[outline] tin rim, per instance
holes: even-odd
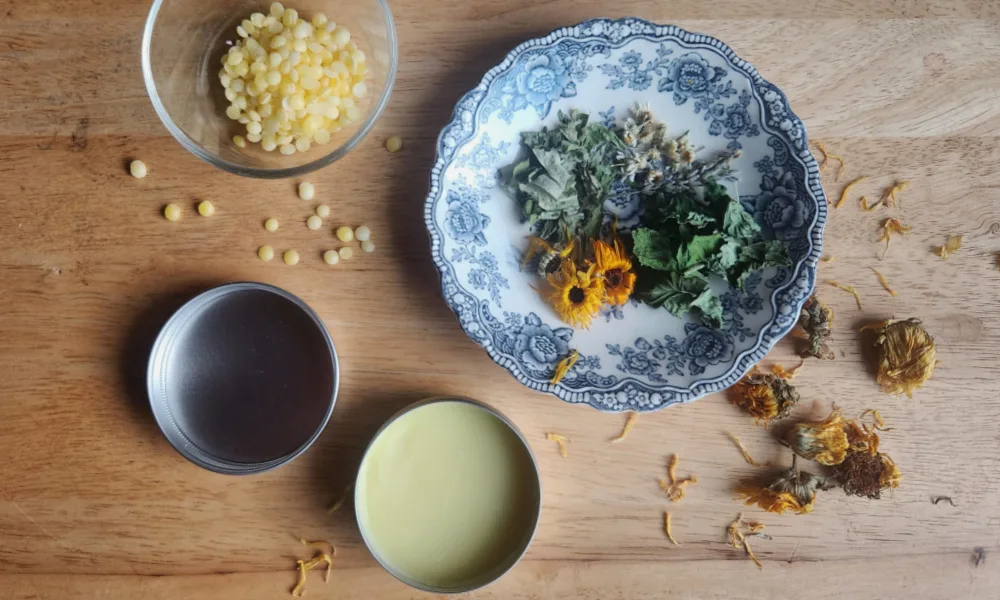
[[[529,443],[523,434],[512,421],[501,412],[484,402],[461,396],[435,396],[410,404],[394,414],[380,427],[372,437],[363,454],[354,483],[354,498],[355,518],[363,541],[369,552],[384,570],[401,582],[412,587],[423,591],[440,594],[456,594],[465,593],[481,589],[503,578],[521,561],[533,542],[540,521],[542,509],[542,483],[537,461]],[[427,585],[418,581],[412,580],[395,571],[380,557],[366,533],[358,513],[359,507],[358,497],[359,481],[363,467],[376,440],[390,425],[409,412],[427,405],[442,402],[457,402],[473,405],[495,416],[509,428],[520,441],[527,453],[534,471],[538,502],[535,508],[535,517],[530,526],[530,533],[524,545],[507,567],[491,578],[467,587],[459,588],[441,588]]]
[[[182,305],[164,324],[151,348],[147,366],[147,393],[153,415],[163,435],[176,451],[191,462],[210,471],[230,475],[245,475],[262,473],[286,464],[302,454],[316,441],[328,423],[334,409],[339,391],[340,375],[339,361],[335,346],[329,332],[317,314],[300,298],[276,286],[255,282],[235,282],[218,286],[204,291]],[[166,398],[165,385],[165,367],[173,345],[187,324],[212,302],[227,295],[251,290],[272,293],[290,302],[303,312],[314,323],[328,348],[333,378],[333,387],[327,408],[315,431],[294,451],[269,461],[245,463],[223,459],[208,452],[193,443],[177,423]]]

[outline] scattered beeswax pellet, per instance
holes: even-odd
[[[244,148],[248,145],[246,139],[242,136],[238,135],[234,135],[232,139],[234,145],[240,148]]]
[[[319,230],[322,226],[322,220],[319,216],[313,215],[308,218],[306,223],[308,228],[311,230]]]
[[[339,240],[345,243],[353,241],[354,237],[354,232],[350,227],[344,226],[340,226],[336,231],[336,235]]]
[[[298,187],[298,195],[301,199],[306,201],[310,201],[314,198],[315,194],[315,187],[312,183],[308,182],[301,182]]]
[[[329,217],[331,211],[329,206],[325,204],[321,204],[316,207],[316,215],[322,218],[326,218]]]
[[[265,229],[270,232],[274,232],[278,230],[279,226],[279,222],[274,218],[270,218],[265,221],[264,226]]]
[[[259,248],[257,254],[260,259],[266,262],[272,260],[274,257],[274,251],[272,247],[268,245],[264,245]]]
[[[344,247],[339,250],[339,255],[341,259],[347,260],[353,257],[353,250],[349,247]]]
[[[213,203],[209,201],[203,201],[198,204],[197,210],[201,216],[208,217],[213,216],[215,212],[215,208]]]
[[[359,226],[354,232],[355,237],[357,240],[362,242],[370,239],[371,234],[370,229],[366,226]]]
[[[367,253],[371,253],[375,251],[375,246],[373,242],[369,240],[366,240],[360,243],[361,250]]]
[[[323,258],[325,263],[329,265],[335,265],[340,262],[340,257],[337,251],[332,250],[324,251]]]
[[[393,153],[397,152],[403,148],[403,142],[401,138],[397,136],[394,136],[387,139],[386,144],[386,148],[389,152]]]
[[[285,264],[292,266],[297,265],[299,261],[300,257],[298,252],[294,250],[286,250],[283,255],[283,260]]]
[[[165,205],[164,212],[164,216],[167,220],[172,221],[177,221],[181,218],[182,214],[181,208],[177,204],[172,203]]]
[[[139,179],[144,178],[147,174],[147,168],[143,161],[139,160],[135,160],[130,163],[129,168],[130,172],[132,176]]]

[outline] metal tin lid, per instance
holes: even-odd
[[[147,387],[153,414],[168,441],[185,457],[208,470],[228,474],[259,473],[287,463],[305,451],[317,439],[333,412],[339,384],[339,365],[334,344],[321,320],[302,300],[279,288],[259,283],[232,283],[208,290],[182,306],[163,327],[153,345],[147,371]]]

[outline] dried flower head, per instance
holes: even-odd
[[[582,328],[589,328],[594,316],[597,315],[604,299],[605,291],[604,280],[596,276],[596,265],[591,265],[585,270],[578,269],[573,261],[564,261],[563,267],[558,273],[548,276],[547,279],[552,289],[548,295],[549,303],[564,322]]]
[[[919,319],[912,318],[904,320],[889,320],[863,327],[862,330],[874,330],[877,335],[874,344],[879,353],[877,379],[884,392],[892,394],[905,393],[908,397],[912,397],[912,393],[931,377],[936,363],[936,350],[933,338],[922,326]]]
[[[763,421],[766,426],[770,421],[786,416],[790,410],[799,399],[799,395],[793,386],[786,381],[770,373],[762,373],[755,367],[734,386],[733,403],[744,409],[759,422]]]
[[[802,354],[806,356],[811,356],[822,359],[834,359],[834,354],[828,343],[831,336],[834,317],[833,310],[823,304],[816,296],[812,296],[806,302],[800,314],[798,325],[807,334],[809,345]]]
[[[876,499],[880,498],[883,489],[899,487],[902,477],[898,468],[889,456],[879,453],[871,454],[864,452],[851,452],[841,464],[836,466],[836,478],[841,484],[846,494]]]
[[[737,491],[740,498],[745,500],[746,505],[758,505],[761,509],[778,514],[782,514],[786,511],[790,511],[800,514],[806,514],[813,510],[817,491],[830,489],[833,485],[827,479],[798,469],[795,465],[795,461],[793,456],[793,466],[781,475],[765,488],[742,488]]]
[[[602,279],[605,293],[604,300],[610,304],[619,306],[625,304],[632,293],[636,282],[636,274],[632,271],[633,266],[628,254],[621,241],[615,237],[611,245],[600,240],[593,241],[594,262],[596,266],[596,275]]]
[[[798,456],[830,466],[839,464],[844,461],[849,447],[848,438],[845,428],[847,423],[839,411],[835,409],[825,420],[817,422],[805,422],[796,424],[788,433],[785,442]]]

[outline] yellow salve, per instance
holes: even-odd
[[[373,552],[391,572],[409,583],[438,590],[462,590],[485,584],[503,573],[517,560],[531,538],[538,515],[540,493],[535,465],[523,441],[500,417],[475,404],[451,400],[430,403],[413,409],[390,424],[376,437],[360,468],[356,494],[357,512],[360,529]]]

